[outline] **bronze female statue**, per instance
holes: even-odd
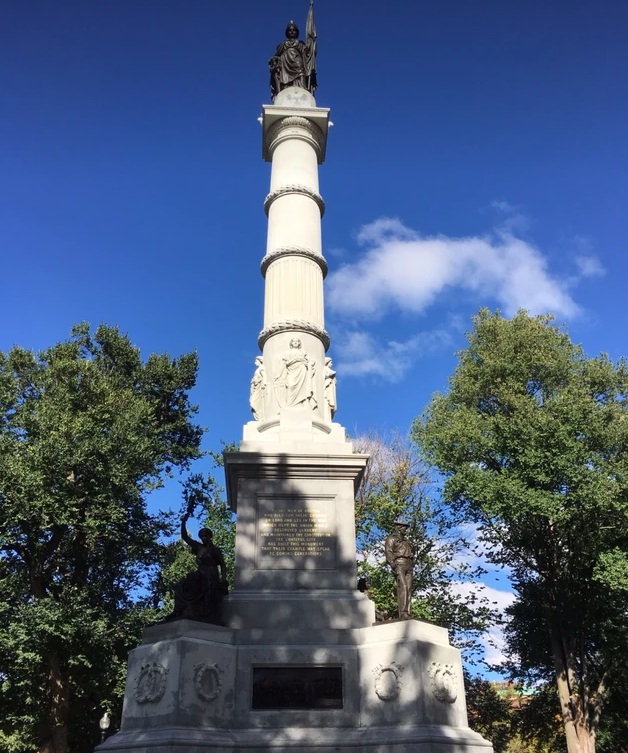
[[[185,525],[191,514],[189,510],[183,517],[181,523],[181,537],[189,546],[196,558],[197,569],[189,573],[176,584],[174,591],[175,606],[174,611],[167,619],[190,619],[222,625],[221,607],[223,599],[227,591],[226,566],[221,551],[213,542],[213,534],[210,529],[202,528],[199,532],[200,542],[191,538]]]
[[[274,100],[278,93],[287,87],[298,86],[314,94],[317,86],[315,62],[317,47],[313,10],[313,0],[310,0],[310,6],[307,19],[306,32],[306,41],[299,40],[299,29],[294,21],[290,21],[286,29],[286,39],[278,45],[276,52],[269,62],[271,94]]]

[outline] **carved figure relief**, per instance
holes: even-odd
[[[290,342],[290,349],[281,359],[280,375],[275,379],[274,386],[278,403],[283,408],[291,407],[303,404],[307,404],[314,409],[318,406],[314,397],[313,384],[313,378],[315,371],[315,363],[307,354],[302,351],[301,340],[294,337]]]
[[[265,399],[267,386],[263,357],[259,356],[255,358],[256,369],[251,381],[250,390],[250,405],[253,416],[256,421],[264,420],[265,414]]]
[[[207,702],[212,702],[219,696],[222,690],[221,676],[223,671],[217,664],[210,664],[204,663],[195,666],[194,673],[194,685],[197,695],[203,700]]]
[[[385,666],[379,665],[372,670],[375,677],[375,691],[380,700],[385,701],[390,701],[394,700],[399,696],[401,688],[401,676],[403,668],[395,663]]]
[[[453,664],[447,664],[436,662],[432,662],[428,670],[431,681],[432,691],[437,700],[444,703],[452,704],[457,700],[458,690],[458,673]]]
[[[160,700],[164,694],[166,685],[166,680],[168,669],[159,663],[154,662],[142,666],[136,678],[134,694],[138,703],[154,703]]]
[[[334,417],[337,405],[336,396],[336,373],[332,368],[332,359],[326,356],[325,361],[324,384],[324,393],[326,408],[326,413],[330,420]]]

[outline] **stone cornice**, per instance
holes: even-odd
[[[293,247],[281,247],[275,249],[264,257],[261,262],[261,271],[264,278],[267,270],[271,263],[277,259],[288,256],[298,256],[307,258],[315,262],[321,268],[323,279],[327,276],[328,266],[326,260],[320,255],[308,248],[295,246]]]
[[[330,339],[329,335],[325,330],[310,322],[302,320],[285,320],[273,324],[263,329],[258,337],[258,344],[261,350],[266,342],[271,336],[281,333],[296,331],[311,334],[320,339],[323,344],[326,352],[330,344]]]
[[[264,209],[267,216],[268,216],[270,208],[273,202],[282,196],[292,194],[299,194],[307,196],[313,200],[318,206],[322,217],[325,211],[325,203],[322,197],[308,186],[297,184],[288,184],[290,185],[281,186],[274,191],[268,194],[264,202]]]

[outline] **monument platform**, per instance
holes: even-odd
[[[148,627],[141,645],[130,654],[121,731],[99,747],[100,753],[217,753],[228,750],[237,753],[321,753],[492,753],[492,745],[468,728],[460,652],[449,644],[447,629],[415,619],[376,623],[374,603],[356,588],[354,497],[368,459],[344,441],[342,451],[290,452],[290,444],[268,443],[266,452],[245,450],[225,454],[228,499],[237,514],[235,588],[223,605],[227,628],[184,619]]]
[[[446,629],[416,620],[390,622],[357,629],[280,630],[233,629],[182,620],[147,628],[142,644],[131,653],[121,731],[98,748],[103,753],[220,753],[256,753],[264,751],[315,753],[328,750],[337,753],[490,753],[493,746],[468,728],[459,652],[449,645]]]

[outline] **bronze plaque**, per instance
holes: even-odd
[[[257,566],[264,569],[303,568],[310,566],[321,568],[334,568],[336,564],[336,542],[335,527],[333,518],[334,508],[332,500],[311,500],[305,506],[301,500],[299,506],[292,500],[278,499],[259,500],[257,548]]]
[[[338,666],[292,666],[253,667],[252,710],[316,710],[343,709],[342,667]]]

